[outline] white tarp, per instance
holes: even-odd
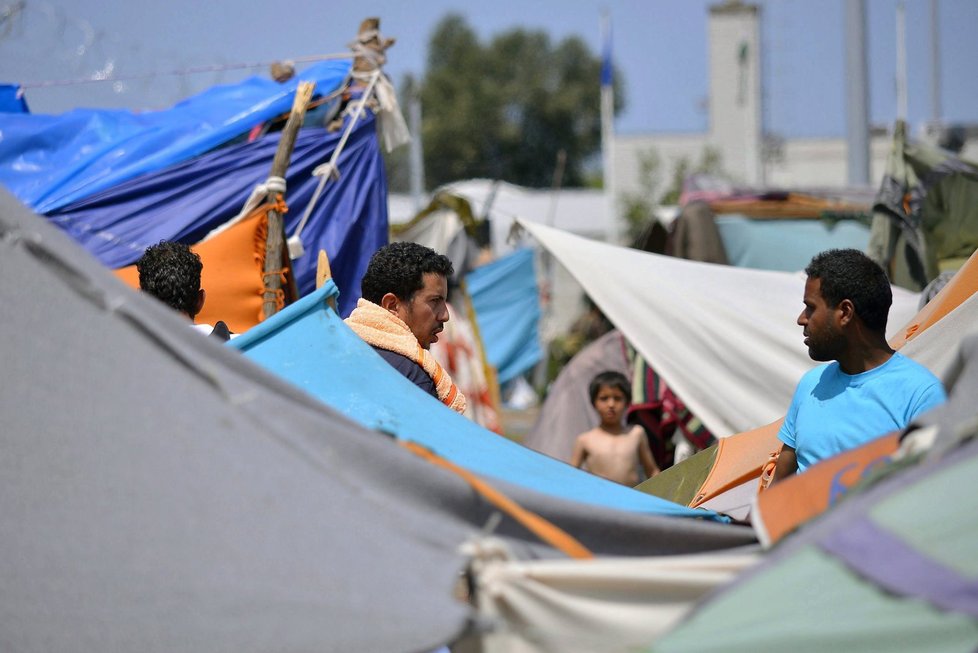
[[[723,437],[769,423],[785,415],[794,387],[802,374],[813,366],[796,319],[802,308],[805,274],[755,270],[697,262],[647,253],[590,240],[555,229],[523,221],[519,223],[565,266],[605,314],[716,436]],[[888,334],[897,333],[916,313],[919,295],[894,286]]]
[[[520,562],[501,560],[481,560],[475,564],[476,594],[481,621],[488,630],[481,640],[484,653],[505,653],[646,650],[649,644],[672,628],[702,598],[716,588],[728,582],[759,559],[756,551],[741,550],[721,553],[639,558],[603,558],[585,562],[562,560]]]

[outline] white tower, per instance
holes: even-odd
[[[710,121],[710,140],[721,152],[723,168],[730,174],[748,184],[760,186],[764,184],[763,165],[761,154],[763,132],[761,92],[760,7],[739,1],[732,1],[710,7],[709,31]]]

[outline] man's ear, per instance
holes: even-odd
[[[386,310],[396,314],[401,303],[398,297],[393,293],[387,293],[380,299],[380,306]]]
[[[853,302],[849,299],[843,299],[839,304],[836,309],[839,315],[839,321],[841,326],[845,326],[854,320],[856,316],[855,308]]]
[[[202,287],[199,291],[194,314],[190,317],[193,318],[200,313],[204,305],[206,297],[206,292]]]

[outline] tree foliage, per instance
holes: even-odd
[[[425,175],[430,188],[455,180],[479,177],[498,179],[532,187],[550,186],[559,150],[565,150],[567,160],[562,183],[570,187],[583,185],[585,160],[600,150],[600,57],[593,55],[579,37],[569,37],[554,45],[546,32],[514,29],[497,35],[484,45],[462,16],[452,14],[441,20],[430,38],[425,76],[421,83]],[[616,111],[623,106],[622,93],[616,93]]]
[[[727,176],[723,169],[719,151],[707,145],[701,152],[699,161],[694,164],[686,156],[673,160],[669,187],[663,187],[662,158],[653,147],[637,154],[639,169],[639,180],[638,189],[634,192],[624,193],[621,198],[622,212],[627,224],[627,239],[632,242],[642,232],[658,207],[678,204],[683,188],[683,184],[689,175],[701,173],[723,177]]]

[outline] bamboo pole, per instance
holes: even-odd
[[[291,264],[285,245],[284,221],[282,215],[277,210],[273,209],[268,211],[268,225],[265,252],[264,275],[263,315],[266,320],[278,311],[276,299],[278,293],[282,288],[282,280],[279,272],[284,264]],[[298,131],[302,124],[315,84],[311,82],[301,82],[297,88],[292,109],[281,136],[272,165],[270,176],[285,178],[290,161]],[[274,201],[274,196],[268,199]]]
[[[332,278],[330,265],[328,256],[325,250],[321,249],[319,251],[317,263],[316,286],[317,289],[321,288],[326,282]],[[335,297],[331,296],[327,299],[327,303],[334,311],[338,313]]]

